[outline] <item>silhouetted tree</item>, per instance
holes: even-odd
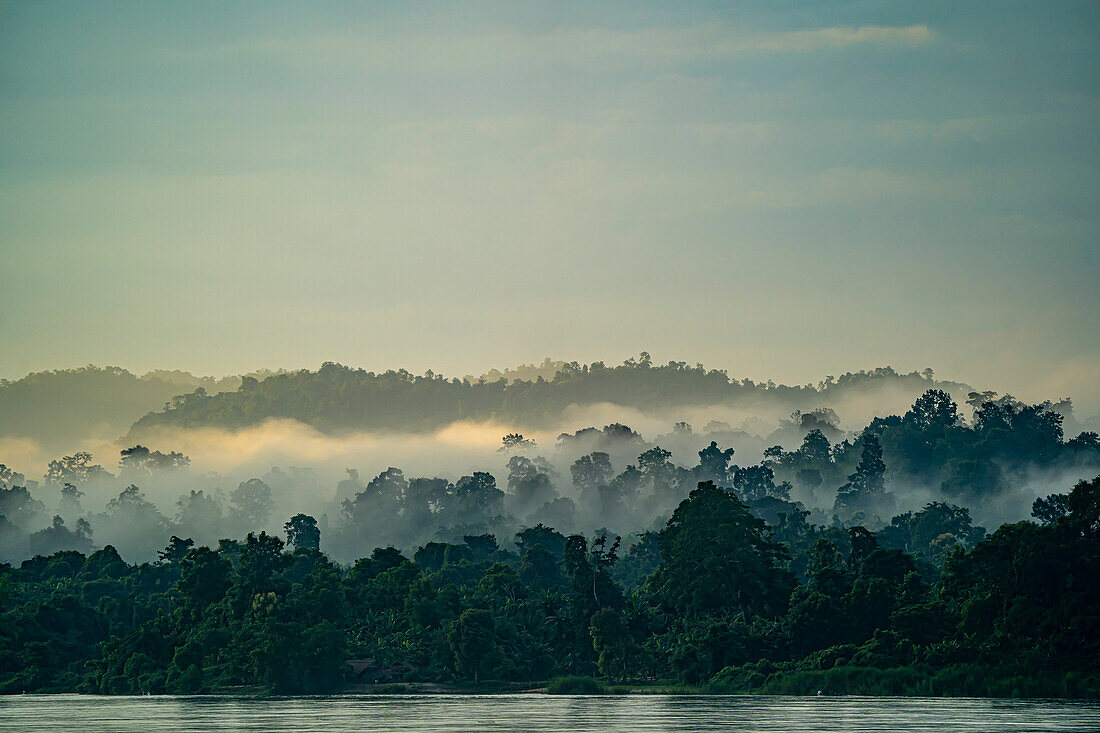
[[[284,528],[288,538],[288,543],[296,549],[319,549],[320,545],[321,532],[317,525],[317,521],[314,517],[300,513],[295,515],[285,523]]]

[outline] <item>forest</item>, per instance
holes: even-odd
[[[770,403],[785,412],[831,406],[846,395],[888,386],[919,392],[930,387],[965,394],[966,384],[936,381],[931,372],[900,374],[888,367],[826,378],[816,385],[787,386],[730,377],[725,371],[674,361],[664,365],[654,364],[646,351],[620,365],[565,363],[550,363],[542,369],[520,369],[512,373],[490,373],[479,378],[448,379],[431,371],[419,376],[402,369],[376,373],[328,362],[316,371],[304,370],[274,374],[264,379],[244,377],[238,389],[212,394],[202,387],[173,399],[161,409],[136,420],[129,435],[137,439],[156,427],[241,427],[272,418],[292,418],[329,433],[349,429],[428,430],[459,420],[500,419],[528,429],[556,424],[568,406],[602,403],[654,411],[691,405],[735,404],[754,408]]]
[[[5,692],[74,690],[106,694],[259,690],[280,693],[327,692],[358,682],[422,680],[476,685],[489,680],[522,682],[533,687],[566,674],[627,684],[669,679],[713,692],[847,693],[1024,696],[1095,696],[1100,690],[1097,674],[1100,549],[1100,478],[1036,502],[1035,519],[1003,526],[979,542],[964,510],[937,504],[895,519],[889,531],[804,525],[783,515],[778,528],[766,525],[732,492],[703,481],[677,507],[664,528],[623,551],[619,538],[562,534],[539,523],[515,535],[515,549],[503,549],[493,535],[469,535],[459,543],[430,542],[410,556],[382,547],[344,568],[320,551],[316,520],[299,514],[286,522],[287,542],[263,532],[209,547],[173,536],[154,563],[127,564],[110,545],[89,555],[67,550],[4,567],[0,576],[0,688]],[[939,557],[946,536],[954,546]]]
[[[498,453],[506,472],[502,488],[489,470],[454,478],[409,476],[392,466],[366,482],[350,469],[323,512],[293,511],[295,496],[317,493],[319,477],[304,468],[278,469],[247,479],[228,494],[210,489],[182,452],[134,445],[120,452],[117,476],[81,452],[52,461],[40,483],[0,465],[0,690],[123,693],[263,691],[277,693],[327,692],[359,685],[433,683],[467,690],[502,684],[597,691],[662,685],[709,692],[1030,696],[1097,696],[1100,607],[1100,441],[1094,431],[1064,436],[1064,416],[1051,402],[1031,405],[989,393],[972,395],[970,419],[946,390],[928,389],[902,414],[876,418],[855,434],[842,432],[828,409],[793,414],[788,427],[801,442],[764,448],[760,461],[740,465],[716,427],[698,434],[684,422],[654,443],[620,423],[561,434],[551,455],[517,432],[503,436]],[[184,488],[169,517],[143,491],[157,484]],[[124,486],[99,513],[83,507],[94,486]],[[699,447],[693,466],[674,463],[669,441]]]

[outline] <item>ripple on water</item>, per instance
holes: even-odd
[[[796,731],[904,731],[908,733],[971,730],[989,732],[1100,731],[1100,703],[1091,701],[838,697],[819,698],[744,696],[714,697],[688,696],[642,696],[598,697],[523,695],[438,695],[265,698],[206,696],[107,697],[75,695],[24,695],[0,697],[0,731],[98,732],[128,730],[156,733],[160,731],[326,731],[516,731],[539,730],[584,733],[591,731],[706,731],[790,733]]]

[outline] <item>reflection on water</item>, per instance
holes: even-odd
[[[406,696],[346,696],[261,699],[205,696],[110,697],[67,695],[27,695],[0,697],[0,731],[40,731],[94,733],[98,731],[295,731],[512,731],[539,730],[581,732],[590,731],[904,731],[910,733],[933,731],[1100,731],[1100,703],[1083,701],[826,697],[822,698],[740,696],[726,697],[667,696],[577,697],[522,694],[489,696],[414,695]]]

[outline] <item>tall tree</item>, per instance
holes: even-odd
[[[862,447],[861,458],[855,472],[848,477],[848,482],[839,489],[833,510],[840,512],[852,512],[860,510],[882,513],[893,510],[894,498],[885,491],[885,466],[882,447],[878,437],[872,433],[865,432],[862,438]]]
[[[314,517],[300,513],[295,515],[283,525],[289,542],[295,549],[319,549],[320,545],[321,532]]]
[[[662,562],[651,582],[656,595],[669,607],[686,616],[710,616],[729,619],[739,615],[749,619],[759,616],[771,617],[783,612],[795,581],[793,575],[784,568],[788,557],[785,547],[771,539],[765,523],[751,514],[746,506],[734,495],[715,486],[710,482],[703,482],[678,506],[659,536]]]

